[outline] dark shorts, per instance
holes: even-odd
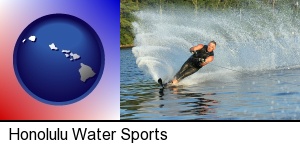
[[[190,57],[182,66],[181,68],[177,73],[174,78],[179,81],[190,75],[191,75],[199,70],[202,66],[200,66],[200,63],[198,58]]]

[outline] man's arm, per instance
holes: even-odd
[[[204,45],[202,44],[200,44],[196,46],[190,48],[190,52],[191,52],[202,49]]]
[[[206,58],[204,63],[203,61],[201,64],[201,66],[205,66],[206,65],[214,60],[214,56],[210,56]]]

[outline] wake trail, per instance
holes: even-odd
[[[202,12],[195,16],[193,11],[178,10],[175,14],[167,11],[161,15],[153,10],[148,10],[140,11],[135,14],[139,21],[133,23],[135,35],[135,46],[132,50],[139,68],[149,75],[156,81],[161,78],[165,81],[170,81],[182,65],[190,56],[189,48],[200,43],[205,44],[214,39],[217,43],[216,51],[214,51],[215,57],[214,61],[201,69],[181,82],[184,84],[192,84],[195,82],[204,82],[210,80],[223,80],[226,74],[226,80],[232,80],[237,72],[233,71],[234,70],[241,72],[252,72],[270,70],[295,68],[300,66],[299,60],[300,50],[299,44],[300,38],[299,33],[300,19],[295,19],[291,10],[287,8],[274,13],[272,9],[264,8],[257,10],[242,10],[240,11],[230,10],[219,12]],[[225,69],[228,68],[233,70]]]

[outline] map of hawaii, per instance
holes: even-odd
[[[81,66],[78,71],[79,71],[80,76],[80,80],[83,82],[85,82],[90,78],[94,77],[96,74],[91,67],[83,63],[80,63],[80,67]],[[76,61],[80,59],[82,57],[78,54],[74,53],[69,50],[63,50],[61,51],[65,56],[65,57],[70,59],[70,61]],[[59,51],[59,48],[53,43],[49,45],[49,46],[52,51]],[[31,36],[27,39],[30,40],[32,42],[36,42],[37,38],[36,36]],[[25,39],[21,42],[25,43],[26,41],[26,39]]]

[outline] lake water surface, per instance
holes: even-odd
[[[200,69],[197,73],[183,80],[183,84],[175,87],[164,89],[163,95],[159,93],[160,87],[149,74],[144,73],[141,69],[137,67],[136,60],[131,49],[121,49],[121,97],[120,101],[121,109],[121,119],[154,120],[287,120],[300,119],[300,68],[286,69],[279,69],[264,71],[249,72],[235,71],[230,70],[217,73],[213,73],[209,75],[202,75],[201,72],[204,68]],[[196,80],[203,80],[203,81],[192,83]]]

